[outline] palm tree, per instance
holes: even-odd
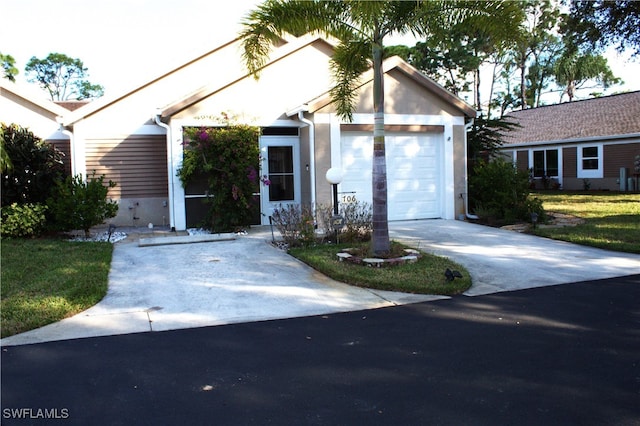
[[[558,85],[565,88],[562,93],[560,100],[566,93],[571,103],[576,95],[576,91],[582,88],[587,82],[592,81],[606,89],[612,85],[618,84],[623,81],[614,75],[612,71],[608,66],[607,59],[600,55],[590,53],[580,54],[574,51],[566,51],[555,64],[555,78]]]
[[[372,182],[373,204],[373,223],[372,250],[377,255],[384,255],[390,251],[387,211],[387,187],[384,128],[384,81],[382,69],[385,36],[409,34],[416,36],[434,36],[442,33],[442,29],[457,25],[475,25],[479,28],[492,28],[498,22],[520,22],[521,11],[515,2],[489,1],[485,2],[463,1],[348,1],[268,0],[247,15],[242,23],[244,28],[240,35],[243,39],[243,58],[249,71],[257,78],[260,70],[265,64],[271,48],[287,33],[297,36],[318,31],[339,41],[331,61],[332,76],[335,84],[330,93],[340,117],[350,121],[354,110],[359,76],[371,66],[373,70],[373,106],[374,114]],[[495,19],[494,15],[501,12],[505,15],[500,20]]]

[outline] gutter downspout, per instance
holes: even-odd
[[[477,220],[480,218],[476,215],[470,214],[468,208],[468,161],[467,156],[468,148],[467,133],[470,128],[474,123],[475,119],[472,118],[464,127],[465,129],[464,157],[465,177],[465,197],[463,201],[465,205],[465,214],[467,219],[473,220]]]
[[[167,124],[161,121],[161,111],[157,110],[153,118],[155,123],[166,130],[166,137],[168,161],[167,165],[169,177],[169,192],[168,190],[170,209],[170,223],[171,231],[175,232],[175,217],[174,194],[174,184],[173,161],[173,147],[171,133],[171,127]]]
[[[316,186],[315,163],[315,128],[314,124],[311,120],[304,118],[304,111],[298,111],[298,120],[308,125],[309,127],[309,139],[310,161],[309,168],[311,188],[311,204],[313,211],[315,211],[316,201]]]

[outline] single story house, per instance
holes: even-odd
[[[51,143],[63,153],[67,159],[65,163],[68,172],[71,172],[71,155],[70,136],[62,131],[59,121],[65,114],[70,113],[68,109],[45,98],[38,92],[29,87],[22,87],[6,79],[0,78],[0,121],[6,125],[17,124],[28,129],[36,136]]]
[[[533,181],[539,189],[552,184],[568,190],[637,190],[639,172],[634,164],[635,158],[640,155],[640,91],[626,93],[511,112],[505,116],[520,126],[503,134],[503,145],[500,149],[501,153],[512,159],[519,169],[531,171]]]
[[[325,179],[326,170],[336,167],[343,171],[343,179],[338,188],[343,203],[358,200],[371,203],[371,169],[373,116],[371,71],[362,75],[352,122],[345,122],[338,117],[328,94],[331,87],[329,64],[336,43],[318,35],[306,35],[301,37],[288,36],[274,49],[257,80],[246,71],[241,59],[241,39],[233,40],[118,96],[101,98],[72,112],[64,113],[61,120],[65,134],[70,135],[73,173],[104,175],[118,184],[109,194],[119,203],[119,214],[110,221],[119,226],[169,225],[179,231],[195,226],[202,215],[202,200],[208,195],[196,186],[184,188],[176,175],[183,157],[183,129],[192,126],[220,126],[213,118],[227,113],[243,123],[260,127],[261,173],[280,177],[287,187],[279,191],[263,184],[260,190],[260,224],[267,224],[274,208],[284,203],[332,204],[331,186]],[[395,57],[384,61],[386,108],[385,112],[388,184],[389,220],[437,218],[454,219],[465,212],[466,180],[466,130],[476,114],[474,108],[444,89],[399,58]]]

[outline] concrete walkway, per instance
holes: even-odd
[[[115,245],[107,295],[100,303],[82,313],[54,324],[0,340],[1,345],[15,345],[98,336],[178,329],[344,312],[442,299],[441,296],[417,295],[364,289],[350,286],[329,279],[271,245],[270,227],[255,227],[246,235],[228,235],[185,237],[174,237],[173,244],[162,244],[171,240],[159,238],[119,242]],[[448,257],[466,267],[472,276],[473,286],[466,294],[470,296],[527,288],[636,274],[640,273],[640,256],[589,248],[459,221],[435,220],[391,222],[391,237],[426,252]]]
[[[101,302],[84,312],[51,325],[0,340],[1,345],[29,344],[49,341],[140,332],[158,331],[325,314],[383,307],[439,299],[443,296],[418,295],[365,289],[351,286],[329,279],[271,244],[271,233],[269,227],[255,227],[246,235],[229,234],[140,238],[128,239],[115,244],[109,279],[108,293]]]

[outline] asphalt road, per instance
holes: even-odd
[[[640,274],[623,277],[506,292],[473,297],[460,296],[449,299],[354,312],[169,331],[98,337],[2,347],[2,424],[141,425],[191,424],[195,425],[640,425]]]

